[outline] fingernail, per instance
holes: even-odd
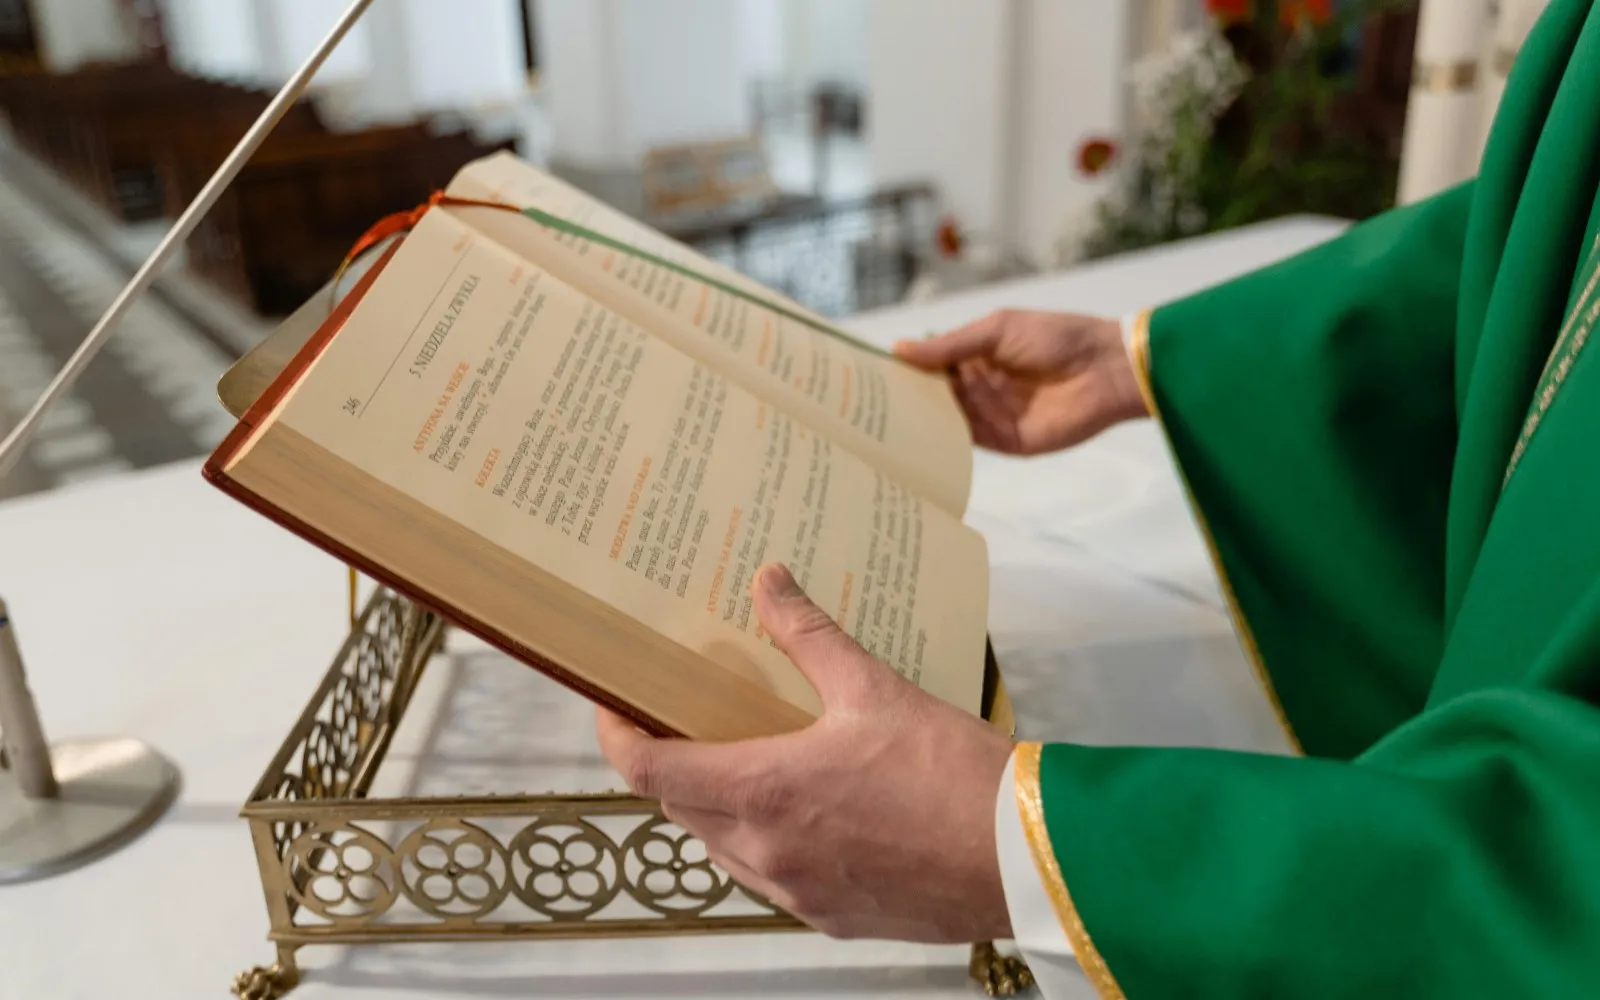
[[[799,588],[790,571],[783,564],[771,564],[764,567],[760,573],[759,584],[769,598],[782,599],[793,595]]]

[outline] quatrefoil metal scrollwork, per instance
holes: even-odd
[[[494,836],[475,824],[451,819],[435,819],[408,834],[395,851],[400,861],[401,886],[407,898],[422,910],[441,919],[470,921],[491,914],[507,897],[512,887],[510,855]]]
[[[351,773],[342,755],[340,734],[329,721],[316,721],[307,736],[301,753],[301,778],[305,791],[313,798],[336,798],[343,794]]]
[[[632,896],[647,907],[667,916],[691,916],[700,914],[726,899],[737,886],[731,878],[712,864],[701,841],[668,821],[661,819],[644,823],[634,830],[623,844],[624,872]]]
[[[391,594],[385,596],[363,637],[372,642],[372,647],[378,658],[376,665],[382,673],[389,674],[393,664],[397,663],[402,652],[404,625],[404,600]]]
[[[281,859],[286,857],[290,844],[304,832],[306,824],[302,822],[277,821],[272,824],[272,837],[277,856]],[[292,773],[286,773],[281,776],[272,793],[273,800],[288,802],[298,802],[306,798],[303,781],[300,776]]]
[[[387,638],[363,634],[351,654],[351,663],[346,672],[346,677],[351,682],[354,699],[352,706],[364,720],[376,721],[383,713],[387,697],[396,671],[395,664],[399,654],[399,638],[397,634]]]
[[[596,827],[584,821],[537,821],[523,828],[509,844],[514,867],[513,891],[523,903],[556,921],[580,921],[602,910],[615,898],[622,885],[622,859],[616,844]]]
[[[336,684],[330,701],[328,723],[334,735],[334,746],[341,769],[352,771],[366,744],[366,737],[372,728],[373,714],[364,703],[367,698],[355,679],[346,673]]]
[[[298,904],[325,918],[344,922],[369,920],[389,910],[396,897],[394,863],[390,848],[379,838],[358,827],[342,824],[306,830],[292,841],[284,861],[290,893]]]

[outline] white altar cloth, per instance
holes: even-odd
[[[155,745],[180,765],[181,800],[155,828],[120,852],[66,876],[0,889],[0,998],[172,1000],[225,996],[233,975],[274,957],[249,835],[237,811],[326,669],[345,629],[345,583],[341,566],[205,486],[192,462],[0,504],[0,588],[9,602],[47,732],[53,738],[132,734]],[[980,455],[969,521],[989,538],[993,568],[991,628],[1026,737],[1108,742],[1192,743],[1280,750],[1279,733],[1231,634],[1207,560],[1156,428],[1121,427],[1075,452],[1027,462]],[[810,933],[701,939],[302,949],[300,1000],[504,997],[597,998],[650,997],[971,997],[963,949],[827,940]],[[1003,306],[1120,314],[1194,290],[1327,239],[1341,227],[1326,220],[1294,219],[1070,271],[856,318],[850,326],[876,343],[947,328]],[[562,755],[522,787],[544,789],[606,779],[594,757],[588,707],[528,672],[495,680],[556,705],[563,721],[541,737]],[[383,780],[401,780],[416,761],[401,738]],[[431,708],[421,695],[407,722]]]

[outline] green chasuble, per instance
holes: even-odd
[[[1148,313],[1137,349],[1151,406],[1158,413],[1226,582],[1240,635],[1301,755],[1281,757],[1208,750],[1024,745],[1018,752],[1018,792],[1031,846],[1078,958],[1104,997],[1600,999],[1600,348],[1585,349],[1600,313],[1600,3],[1554,0],[1520,52],[1477,179],[1425,202],[1388,212],[1301,256]]]

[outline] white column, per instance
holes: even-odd
[[[622,85],[614,65],[615,44],[611,27],[614,16],[612,0],[539,0],[536,10],[541,72],[541,97],[552,131],[552,157],[587,167],[604,165],[615,166],[621,158],[620,97]]]
[[[1489,0],[1423,0],[1419,17],[1411,95],[1409,100],[1397,198],[1400,203],[1409,203],[1433,194],[1476,175],[1482,142],[1480,61],[1490,27]]]
[[[612,22],[617,47],[614,68],[623,83],[621,97],[625,153],[637,158],[653,147],[726,139],[749,134],[750,122],[743,59],[738,50],[741,23],[737,0],[674,0],[669,5],[656,0],[613,0],[617,10]]]
[[[875,0],[870,16],[867,123],[873,174],[878,184],[931,180],[938,187],[943,203],[965,228],[988,241],[1005,221],[1007,117],[1011,91],[1013,0]]]
[[[653,0],[541,0],[538,7],[543,99],[551,119],[555,158],[588,169],[637,169],[644,153],[652,147],[718,140],[747,134],[751,126],[745,85],[745,58],[740,51],[742,21],[736,0],[676,0],[669,4]]]
[[[1054,258],[1063,232],[1078,230],[1092,205],[1109,190],[1112,171],[1090,179],[1081,173],[1077,156],[1083,143],[1093,137],[1120,141],[1128,129],[1125,81],[1130,24],[1129,4],[1096,0],[1026,0],[1021,9],[1021,52],[1024,69],[1019,79],[1015,180],[1005,184],[1016,223],[1014,234],[1017,248],[1031,260],[1047,265]]]
[[[313,88],[333,124],[353,128],[408,122],[428,112],[498,110],[517,104],[528,90],[521,62],[519,0],[472,0],[471,17],[446,0],[379,0],[347,36],[319,71]],[[291,75],[348,6],[343,0],[168,0],[175,62],[189,72],[277,87]]]
[[[189,74],[250,83],[266,82],[268,76],[265,54],[257,27],[257,7],[253,0],[166,0],[164,5],[169,51],[175,67]]]
[[[52,72],[69,72],[89,62],[117,62],[135,57],[139,51],[137,30],[116,0],[51,0],[32,4],[43,64]]]
[[[520,101],[529,87],[522,60],[520,0],[471,0],[470,9],[445,0],[405,0],[415,99],[420,111],[451,109],[460,110],[500,108]]]
[[[878,0],[872,6],[867,120],[874,176],[878,184],[927,180],[936,185],[947,209],[985,248],[1046,264],[1060,235],[1100,195],[1104,181],[1080,177],[1076,151],[1091,137],[1118,138],[1124,131],[1128,6],[1097,0]]]
[[[738,48],[745,76],[751,80],[774,81],[780,79],[786,69],[785,48],[787,37],[793,34],[792,29],[786,31],[788,15],[784,0],[746,0],[738,8],[740,38]]]
[[[1481,110],[1481,142],[1486,140],[1503,96],[1509,72],[1524,41],[1548,5],[1548,0],[1499,0],[1498,10],[1483,61],[1483,77],[1484,85]]]
[[[804,79],[810,82],[826,81],[857,85],[865,84],[869,60],[870,4],[857,0],[807,0],[801,4],[791,4],[790,29],[796,37],[803,39],[803,58],[794,65]]]

